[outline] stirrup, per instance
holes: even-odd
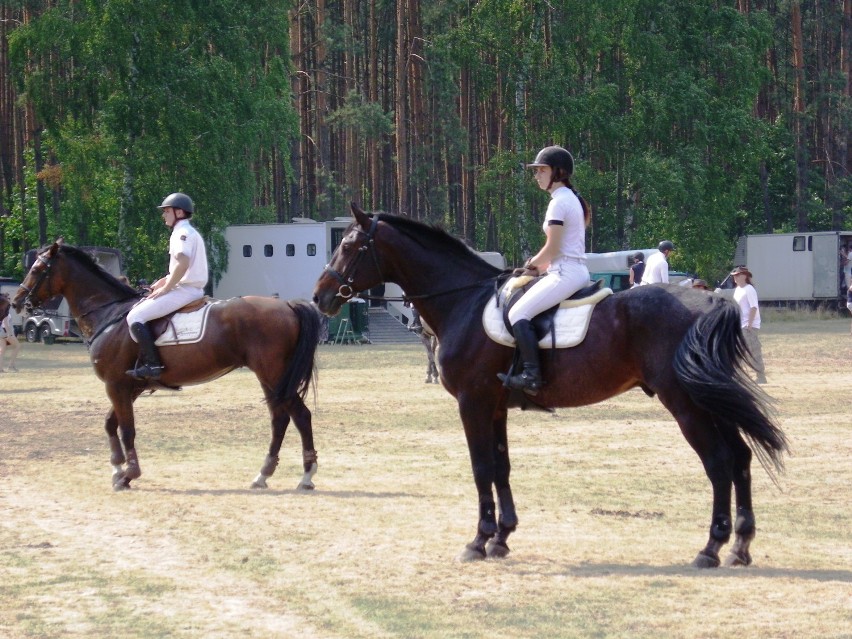
[[[163,366],[151,366],[146,364],[127,371],[126,374],[138,380],[159,379],[164,368]]]
[[[498,374],[498,378],[503,382],[506,387],[515,390],[522,390],[532,395],[536,394],[541,388],[543,384],[540,376],[528,374],[526,370],[516,375]]]

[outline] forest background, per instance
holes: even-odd
[[[74,244],[121,248],[131,278],[161,276],[166,267],[167,230],[155,208],[170,191],[185,191],[197,202],[194,221],[207,240],[215,277],[227,266],[223,230],[231,224],[290,221],[294,216],[323,220],[347,214],[349,201],[443,225],[478,249],[501,251],[509,264],[518,264],[542,242],[540,225],[548,200],[523,167],[544,144],[563,144],[576,156],[575,186],[594,206],[586,250],[599,252],[656,245],[661,238],[677,243],[672,266],[719,280],[731,266],[736,238],[743,233],[849,229],[852,216],[852,181],[849,177],[851,0],[433,0],[304,0],[0,0],[0,274],[21,275],[21,253],[61,235]]]

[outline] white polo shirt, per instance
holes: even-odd
[[[178,285],[204,289],[208,280],[208,266],[204,240],[194,227],[190,224],[189,220],[181,219],[174,226],[170,237],[169,246],[170,261],[169,268],[171,274],[178,264],[176,256],[180,254],[187,256],[190,260],[188,269],[181,279]]]

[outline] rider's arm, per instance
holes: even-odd
[[[182,254],[178,254],[174,257],[177,263],[175,267],[166,278],[159,281],[163,282],[162,286],[154,291],[150,297],[156,298],[163,294],[170,292],[176,287],[188,269],[190,264],[190,260],[189,256]]]
[[[549,224],[546,228],[545,232],[546,236],[546,242],[542,249],[534,256],[528,260],[527,266],[536,268],[541,272],[545,271],[549,266],[552,260],[560,255],[561,251],[562,239],[565,227],[561,224]]]

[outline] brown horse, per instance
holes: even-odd
[[[479,258],[461,242],[442,231],[405,218],[384,214],[368,215],[353,205],[355,219],[316,285],[313,298],[324,313],[335,314],[349,297],[385,282],[397,283],[440,340],[439,360],[443,385],[458,401],[479,498],[479,518],[476,536],[462,554],[463,560],[505,556],[509,551],[506,541],[518,522],[509,482],[510,468],[507,432],[507,408],[535,403],[544,408],[577,406],[595,403],[636,387],[659,399],[675,418],[685,438],[700,457],[712,486],[713,502],[709,541],[693,562],[700,567],[720,566],[719,551],[734,531],[736,537],[727,565],[748,565],[751,561],[749,547],[756,530],[752,505],[750,463],[754,452],[766,466],[780,470],[787,440],[770,415],[760,390],[749,380],[742,365],[749,360],[737,307],[723,298],[699,291],[668,285],[643,286],[609,296],[595,307],[587,337],[578,346],[553,351],[542,358],[545,385],[533,399],[511,394],[496,377],[510,368],[514,351],[491,340],[484,332],[481,319],[485,305],[491,300],[499,271]],[[731,519],[731,487],[736,494],[736,520]]]
[[[208,313],[206,333],[199,342],[162,347],[161,354],[165,369],[158,382],[136,380],[125,373],[134,366],[139,347],[131,338],[124,318],[129,310],[141,297],[139,293],[100,268],[88,254],[77,248],[57,242],[39,254],[12,302],[18,311],[25,305],[36,306],[57,295],[64,296],[89,346],[90,357],[96,374],[104,382],[112,407],[106,418],[105,427],[109,438],[114,489],[129,489],[131,480],[142,476],[135,444],[134,400],[146,390],[169,389],[210,381],[245,365],[255,373],[262,387],[271,416],[272,436],[267,457],[252,487],[266,488],[266,480],[274,473],[287,426],[292,418],[301,436],[304,473],[298,489],[313,489],[312,477],[317,469],[317,456],[314,447],[310,412],[303,401],[315,373],[314,361],[321,317],[308,302],[289,302],[263,297],[236,298],[214,304]],[[168,321],[164,319],[158,321],[161,329]]]

